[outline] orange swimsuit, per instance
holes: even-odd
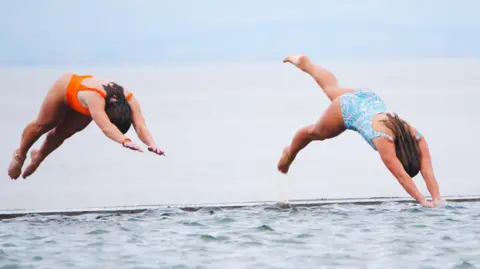
[[[66,94],[66,99],[67,105],[71,107],[73,110],[82,114],[90,116],[90,112],[89,109],[84,107],[79,100],[77,94],[81,91],[91,91],[96,92],[106,99],[106,93],[96,88],[87,87],[81,83],[85,79],[93,77],[92,75],[82,75],[84,76],[73,74],[67,87]],[[129,93],[126,97],[127,100],[130,100],[132,96],[132,93]]]

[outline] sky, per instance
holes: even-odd
[[[160,65],[189,62],[238,61],[277,61],[290,53],[305,53],[336,59],[346,59],[444,57],[480,57],[480,2],[473,0],[450,1],[446,0],[330,0],[290,1],[284,0],[244,0],[240,1],[208,0],[199,1],[189,0],[140,0],[136,1],[120,0],[94,0],[72,1],[48,0],[17,0],[4,2],[0,11],[0,66],[29,65]]]

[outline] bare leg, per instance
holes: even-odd
[[[284,63],[288,62],[291,63],[303,71],[311,75],[322,89],[331,101],[335,100],[336,98],[345,93],[351,92],[355,89],[340,88],[337,80],[333,73],[324,68],[317,65],[313,64],[307,56],[303,55],[288,55],[283,61]]]
[[[9,176],[13,179],[16,179],[20,176],[23,164],[26,158],[26,155],[31,146],[40,138],[40,136],[52,129],[64,118],[68,108],[64,101],[65,90],[71,75],[66,74],[56,81],[49,91],[42,105],[38,116],[34,121],[27,125],[22,134],[20,148],[14,151],[12,160],[9,166],[8,171]]]
[[[50,131],[48,133],[45,141],[39,150],[33,149],[31,152],[31,163],[25,170],[22,177],[25,178],[33,174],[46,157],[56,149],[67,139],[76,133],[84,129],[92,121],[90,117],[75,112],[71,110],[67,114],[65,118],[57,127]]]
[[[341,111],[340,100],[336,98],[323,114],[316,124],[303,127],[297,132],[292,141],[291,145],[285,148],[278,164],[278,170],[285,174],[287,173],[291,164],[294,160],[299,152],[311,142],[317,140],[323,140],[335,137],[345,131],[345,128]]]

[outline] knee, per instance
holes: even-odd
[[[307,134],[314,140],[319,140],[321,141],[326,139],[326,137],[324,133],[323,133],[321,129],[317,128],[315,127],[317,126],[315,126],[308,127],[307,132]]]
[[[51,140],[57,141],[58,142],[62,142],[72,136],[74,134],[71,134],[59,131],[56,127],[55,129],[51,130],[46,136],[46,139]]]
[[[44,134],[45,133],[52,129],[54,126],[54,124],[52,123],[42,123],[35,121],[31,123],[29,127],[30,127],[29,129],[36,133]]]
[[[56,129],[54,129],[50,131],[46,134],[46,140],[52,141],[53,140],[58,140],[59,136],[58,137],[58,133]]]

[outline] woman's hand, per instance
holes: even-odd
[[[158,155],[163,155],[165,156],[164,150],[163,152],[160,148],[156,147],[158,146],[152,145],[154,146],[149,146],[148,149],[149,151],[154,153]]]
[[[431,201],[425,200],[422,202],[419,203],[424,207],[430,208],[437,207],[438,207],[445,204],[445,201],[439,198]]]
[[[433,200],[433,204],[437,207],[445,204],[445,201],[440,198]]]
[[[137,145],[133,142],[131,141],[127,141],[123,143],[123,146],[126,148],[128,148],[135,151],[143,152],[143,150]]]
[[[435,204],[431,201],[425,200],[419,203],[423,206],[421,207],[431,208],[435,207]]]

